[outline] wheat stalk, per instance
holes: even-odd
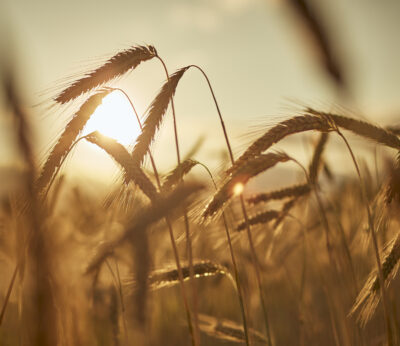
[[[61,92],[55,99],[56,102],[62,104],[66,103],[91,90],[102,85],[111,80],[126,73],[130,70],[134,69],[142,62],[146,61],[155,57],[157,53],[153,46],[133,46],[132,48],[119,52],[108,60],[100,67],[88,73],[83,77],[75,81],[68,87]]]

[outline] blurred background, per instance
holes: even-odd
[[[25,106],[30,112],[35,132],[37,157],[42,162],[65,124],[84,97],[68,107],[54,107],[51,100],[69,81],[98,66],[114,54],[135,44],[153,44],[166,62],[170,72],[189,64],[197,64],[206,71],[215,90],[236,154],[268,127],[285,117],[293,115],[299,106],[306,104],[329,111],[344,107],[353,115],[371,120],[383,126],[398,123],[400,111],[400,69],[398,63],[400,59],[400,2],[396,0],[378,1],[369,0],[307,1],[308,18],[303,1],[281,0],[234,0],[106,1],[2,0],[0,7],[0,45],[3,55],[11,56],[18,74],[19,86],[23,93]],[[224,145],[215,109],[204,79],[197,71],[192,70],[185,75],[177,89],[176,100],[179,133],[183,153],[189,151],[199,138],[204,137],[204,142],[196,157],[216,169],[220,168]],[[112,84],[127,91],[141,116],[165,80],[165,75],[159,62],[153,60],[142,64],[132,73]],[[109,157],[87,143],[82,143],[65,165],[70,177],[77,176],[108,183],[118,170]],[[169,112],[154,148],[156,161],[164,172],[176,165],[172,133],[172,118]],[[14,158],[7,117],[0,119],[0,170],[2,178],[11,181],[20,165]],[[126,100],[121,99],[118,113],[128,118],[125,129],[131,128],[127,143],[134,141],[139,130]],[[290,140],[284,149],[294,156],[307,156],[307,142]],[[340,163],[341,151],[339,146],[336,151],[331,151],[330,159]],[[109,116],[119,121],[113,105]],[[347,171],[344,163],[337,167],[339,173]]]

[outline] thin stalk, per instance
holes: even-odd
[[[192,298],[194,317],[194,324],[195,340],[196,344],[200,344],[199,330],[198,313],[198,304],[197,293],[194,278],[193,258],[192,245],[189,226],[189,220],[185,204],[183,210],[185,230],[187,250],[187,254],[189,265],[189,270],[190,282],[192,293]],[[176,115],[173,95],[171,98],[171,106],[173,118],[174,135],[176,151],[177,159],[178,167],[181,163],[179,144]],[[160,56],[156,55],[156,58],[160,61],[162,65],[168,81],[170,79],[168,70],[164,61]],[[183,182],[183,178],[181,176],[181,182]]]
[[[250,344],[248,329],[247,320],[245,312],[245,308],[243,294],[241,286],[239,274],[237,265],[230,234],[228,224],[225,213],[223,210],[222,214],[225,231],[227,238],[228,243],[232,262],[234,271],[235,278],[239,301],[240,307],[241,309],[243,326],[245,335],[246,345],[249,346]],[[217,186],[211,172],[210,171],[207,166],[199,162],[199,166],[200,165],[205,168],[209,175],[216,191],[218,190]]]
[[[19,263],[18,263],[15,268],[9,285],[8,288],[6,296],[0,313],[0,327],[3,321],[7,305],[8,305],[9,299],[11,295],[15,280],[18,273],[19,267]]]
[[[196,339],[193,328],[192,319],[185,288],[184,283],[183,275],[176,243],[174,238],[172,224],[168,217],[164,217],[168,228],[171,243],[176,264],[177,268],[180,287],[183,301],[187,317],[188,325],[191,338],[192,345],[196,346]],[[156,167],[155,162],[150,150],[147,151],[149,155],[156,180],[159,191],[161,191],[161,185],[158,171]],[[135,113],[139,126],[141,130],[143,129],[142,124],[138,115],[128,95],[124,91],[124,93],[130,102]]]
[[[268,316],[264,299],[263,294],[263,287],[261,279],[259,261],[258,261],[251,233],[250,225],[248,221],[248,216],[242,193],[240,196],[240,200],[242,212],[247,226],[246,225],[247,236],[249,241],[250,249],[253,265],[255,270],[257,283],[263,312],[265,325],[267,336],[269,346],[272,346],[271,336],[268,319]],[[208,77],[204,71],[200,67],[196,65],[191,65],[191,67],[197,68],[202,74],[206,80],[213,98],[217,111],[220,121],[228,151],[232,166],[234,165],[234,158],[230,143],[224,121],[214,92]]]
[[[119,270],[117,276],[114,272],[108,260],[106,258],[105,262],[112,276],[113,282],[116,289],[118,290],[119,294],[120,301],[123,320],[124,332],[127,339],[128,337],[128,333],[126,321],[125,316],[125,307],[123,297],[121,279],[120,281]],[[115,262],[117,266],[117,262],[115,258],[114,257],[115,261]]]
[[[368,201],[365,187],[364,182],[362,178],[358,164],[356,160],[353,152],[347,140],[337,127],[336,131],[343,140],[349,152],[356,170],[360,184],[361,193],[363,198],[367,213],[369,227],[371,235],[375,256],[379,279],[384,312],[386,325],[387,339],[389,346],[393,345],[392,334],[391,321],[389,311],[389,304],[387,296],[382,268],[382,263],[380,257],[378,244],[376,236],[374,224],[371,212]]]
[[[307,181],[311,186],[317,201],[321,217],[321,220],[324,227],[325,233],[325,238],[327,250],[329,257],[330,262],[334,265],[334,268],[336,268],[336,263],[334,260],[332,247],[330,239],[331,230],[329,224],[323,204],[320,196],[318,192],[318,182],[312,182],[308,173],[306,169],[300,162],[293,158],[290,159],[297,164],[303,171],[305,175]]]
[[[113,90],[119,91],[125,95],[125,96],[128,100],[134,113],[138,123],[141,131],[143,131],[143,127],[139,116],[133,103],[128,95],[123,89],[117,88],[113,88]],[[155,171],[158,169],[156,169],[155,162],[153,156],[150,151],[148,151],[151,164],[154,172]],[[156,182],[157,180],[157,184],[160,188],[161,185],[158,173],[157,176],[155,173]]]

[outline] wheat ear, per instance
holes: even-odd
[[[311,190],[310,185],[306,183],[291,186],[276,190],[264,193],[257,194],[247,199],[247,202],[251,204],[257,204],[268,201],[273,200],[279,200],[287,198],[298,197],[308,194]]]
[[[248,147],[245,151],[235,162],[232,167],[227,170],[227,173],[231,173],[243,165],[245,165],[248,160],[260,154],[268,149],[273,145],[289,135],[314,130],[325,132],[332,130],[331,126],[327,120],[313,115],[304,115],[300,116],[297,116],[281,122],[271,128]]]
[[[252,178],[281,162],[287,161],[290,159],[285,153],[266,153],[268,154],[263,154],[248,161],[246,165],[242,166],[229,176],[223,184],[215,194],[203,213],[203,217],[208,217],[213,215],[223,207],[231,198],[235,194],[234,187],[238,184],[244,185]]]
[[[126,182],[132,181],[139,186],[139,187],[148,198],[153,202],[157,196],[157,191],[154,185],[142,170],[133,161],[129,153],[125,148],[125,147],[112,138],[103,135],[96,131],[84,137],[86,140],[98,146],[107,152],[123,169]]]
[[[304,110],[307,115],[314,115],[325,119],[330,122],[333,122],[336,126],[350,131],[358,135],[363,137],[374,141],[378,143],[395,149],[400,149],[400,139],[393,133],[383,128],[374,125],[367,122],[331,113],[323,112],[315,110],[309,107]]]
[[[55,97],[55,102],[62,104],[66,103],[91,90],[102,85],[111,80],[126,73],[127,72],[136,68],[140,63],[156,57],[156,49],[152,46],[134,46],[129,49],[125,50],[118,53],[105,62],[102,66],[88,73],[83,77],[75,81],[68,87],[62,91],[59,95]]]
[[[261,212],[251,216],[249,216],[247,222],[246,221],[242,221],[236,228],[237,231],[241,231],[247,228],[248,225],[253,225],[264,224],[276,219],[280,216],[280,212],[279,212],[275,210],[269,210],[267,211]]]
[[[179,277],[177,269],[168,267],[161,269],[152,271],[148,278],[148,285],[150,289],[155,290],[174,286],[179,284]],[[232,279],[229,270],[224,266],[215,262],[206,260],[198,261],[193,263],[193,272],[195,278],[199,278],[220,275],[225,275]],[[190,280],[190,270],[189,265],[182,265],[182,272],[184,281]],[[125,283],[127,286],[134,289],[136,285],[136,280],[126,280]]]
[[[350,314],[355,314],[359,309],[358,320],[363,327],[372,317],[380,300],[380,280],[376,268],[370,274],[364,286],[361,290],[351,310]],[[397,273],[398,272],[400,256],[400,232],[386,245],[383,255],[382,268],[383,277],[385,281],[385,286],[388,287],[390,283]]]
[[[102,102],[105,96],[109,94],[111,90],[106,90],[95,93],[87,99],[66,126],[63,132],[56,143],[43,166],[41,173],[36,183],[38,190],[41,191],[47,186],[65,156],[73,144],[74,141],[81,131],[96,109]]]
[[[189,67],[185,67],[172,74],[162,87],[160,91],[151,104],[147,112],[148,113],[144,123],[142,132],[138,137],[132,153],[132,156],[136,162],[141,163],[153,140],[157,130],[161,124],[163,117],[176,90],[179,81],[188,68]]]
[[[204,333],[210,336],[227,342],[238,343],[242,343],[246,341],[246,336],[244,332],[243,327],[235,322],[225,319],[218,319],[214,317],[207,315],[203,314],[199,314],[200,330]],[[268,340],[266,337],[259,332],[255,330],[250,328],[249,331],[250,337],[254,342],[258,343],[267,344]]]
[[[199,163],[196,161],[191,159],[187,159],[184,161],[176,167],[165,177],[164,182],[161,189],[164,190],[168,190],[172,187],[180,182],[184,176],[190,172],[192,168],[196,166]]]

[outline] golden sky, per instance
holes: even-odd
[[[302,103],[329,108],[333,104],[345,104],[354,112],[385,125],[399,120],[400,111],[400,64],[400,2],[396,0],[381,1],[365,0],[312,1],[326,25],[343,64],[352,97],[346,100],[339,98],[332,82],[317,62],[302,34],[301,28],[284,0],[183,0],[113,1],[91,0],[2,0],[0,7],[1,47],[14,50],[27,107],[47,100],[56,93],[65,78],[96,66],[115,53],[134,44],[153,44],[167,63],[170,72],[188,64],[197,64],[207,72],[214,88],[236,152],[240,151],[249,140],[249,133],[260,123],[266,126],[287,115],[293,104]],[[199,158],[216,162],[223,142],[213,103],[205,83],[199,73],[193,70],[185,75],[177,91],[176,104],[182,151],[186,152],[201,135],[207,136]],[[161,65],[154,60],[143,64],[130,75],[117,83],[127,91],[142,115],[165,79]],[[47,102],[31,109],[38,134],[38,157],[42,158],[73,109],[47,111]],[[172,168],[174,151],[170,129],[170,115],[155,147],[157,159],[162,167]],[[7,164],[10,155],[9,145],[5,145],[7,127],[4,118],[1,122],[0,165]],[[98,157],[88,160],[86,154],[77,151],[67,165],[93,166]],[[298,150],[296,142],[292,147]]]

